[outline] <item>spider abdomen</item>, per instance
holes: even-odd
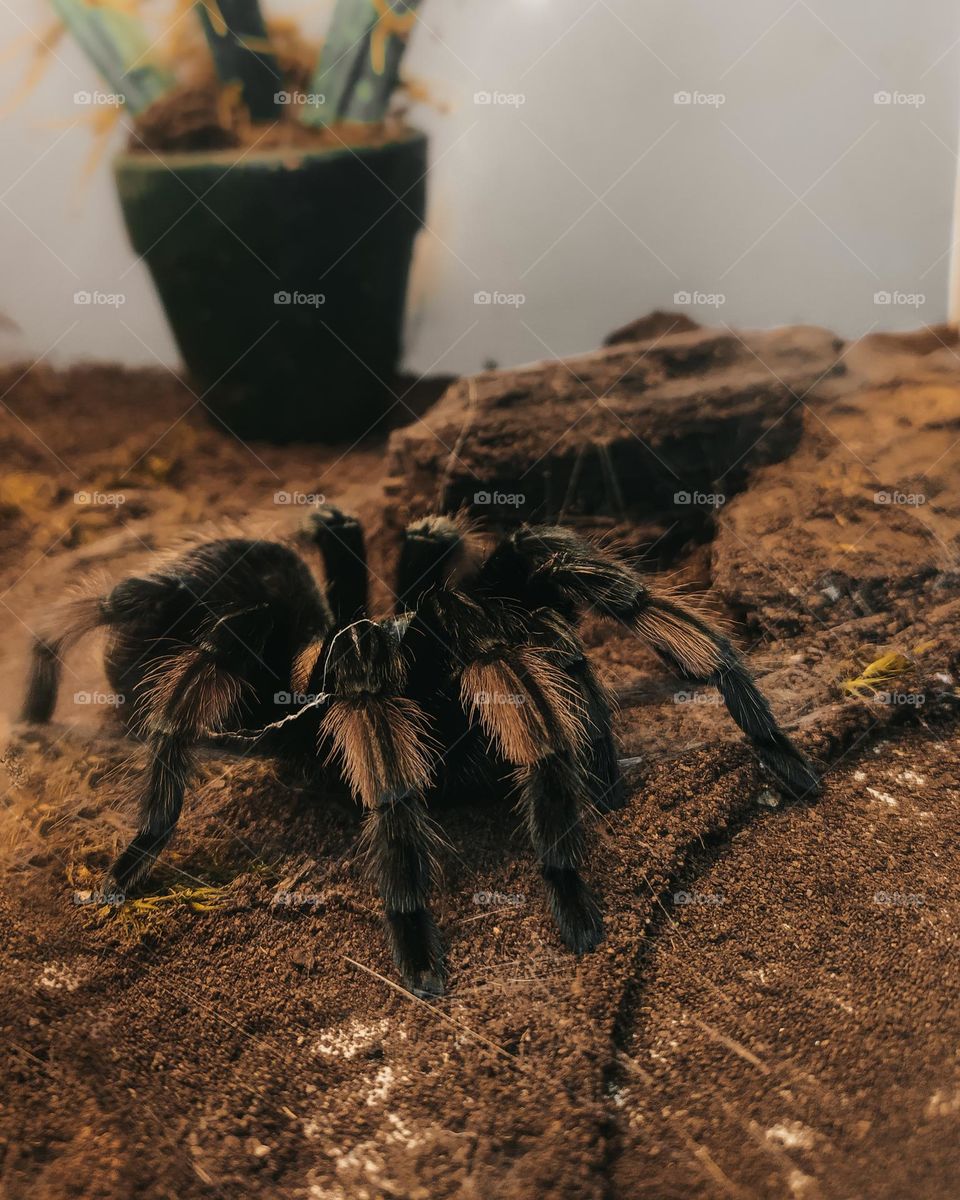
[[[247,684],[242,702],[245,721],[265,721],[276,716],[276,696],[290,692],[293,661],[306,643],[322,635],[332,624],[331,614],[305,563],[295,552],[275,542],[235,539],[224,539],[199,546],[149,576],[130,578],[117,585],[103,603],[111,634],[105,658],[106,673],[117,693],[125,696],[127,721],[140,728],[150,715],[143,711],[155,677],[164,664],[190,647],[208,652]]]

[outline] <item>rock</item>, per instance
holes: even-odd
[[[635,342],[656,339],[671,333],[692,332],[702,327],[684,314],[660,310],[656,310],[646,316],[636,319],[608,334],[604,340],[604,347],[627,342]]]
[[[619,341],[593,353],[510,370],[487,372],[455,382],[422,420],[395,432],[390,439],[388,492],[398,501],[392,516],[399,522],[425,511],[465,509],[501,524],[526,519],[572,521],[582,514],[614,520],[628,514],[639,529],[685,539],[711,519],[716,508],[743,487],[752,468],[784,459],[793,451],[802,430],[803,407],[797,400],[836,370],[842,343],[829,332],[808,326],[741,335],[717,329],[689,329],[635,342]]]

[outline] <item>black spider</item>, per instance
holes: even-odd
[[[363,532],[356,521],[327,506],[313,514],[308,528],[324,560],[327,588],[322,593],[300,555],[270,541],[229,539],[204,543],[146,575],[125,579],[106,596],[74,602],[52,633],[35,641],[24,720],[48,721],[55,705],[61,656],[81,635],[101,625],[109,631],[105,669],[113,687],[128,698],[126,722],[149,746],[139,832],[111,869],[123,892],[144,881],[174,831],[186,790],[195,778],[195,745],[213,733],[253,728],[270,752],[333,761],[366,810],[365,836],[384,908],[391,949],[406,985],[418,994],[441,994],[444,973],[442,943],[428,904],[432,873],[430,797],[491,766],[510,771],[561,937],[576,954],[593,949],[603,937],[600,911],[578,872],[585,854],[581,812],[588,802],[605,811],[623,802],[623,786],[612,736],[610,701],[587,659],[575,625],[587,608],[639,632],[684,680],[715,685],[762,761],[792,795],[816,792],[818,776],[782,730],[733,645],[679,600],[651,590],[624,560],[561,527],[522,527],[484,553],[482,539],[457,520],[437,515],[408,526],[399,558],[396,616],[378,621],[367,619],[367,576]]]

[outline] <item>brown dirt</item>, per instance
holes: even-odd
[[[307,127],[298,119],[299,109],[296,105],[278,107],[275,118],[268,122],[252,122],[236,95],[224,93],[215,79],[202,84],[181,86],[163,97],[138,116],[129,143],[129,150],[149,154],[200,152],[228,149],[263,152],[279,148],[303,151],[381,145],[404,136],[410,130],[400,117],[394,117],[375,123],[340,122],[324,128]]]
[[[339,122],[323,129],[308,128],[300,120],[301,106],[294,104],[278,106],[271,121],[252,122],[236,84],[225,87],[216,75],[199,21],[176,21],[159,48],[160,57],[181,82],[136,118],[128,145],[129,151],[159,154],[235,149],[247,152],[286,148],[296,151],[383,144],[404,134],[403,103],[394,103],[392,111],[382,123]],[[295,19],[267,17],[271,51],[279,71],[278,91],[309,93],[311,77],[320,53],[320,46],[303,37]],[[430,101],[422,86],[400,84],[397,95],[416,92],[419,99]]]
[[[954,735],[931,729],[877,742],[831,777],[824,798],[815,806],[773,811],[718,843],[695,849],[654,920],[641,986],[624,1007],[608,1089],[622,1120],[613,1157],[612,1194],[647,1197],[868,1197],[875,1200],[956,1196],[960,1175],[957,1134],[960,1109],[958,966],[954,948],[960,922],[956,887],[960,830],[960,754]]]
[[[535,868],[508,803],[452,804],[438,814],[449,839],[436,905],[452,963],[448,996],[428,1006],[397,990],[356,850],[357,812],[338,792],[319,797],[261,761],[209,752],[206,782],[190,805],[157,887],[162,895],[186,879],[217,885],[212,910],[174,902],[139,917],[77,905],[130,825],[122,799],[141,769],[137,749],[113,734],[107,716],[69,697],[103,685],[93,650],[72,660],[57,723],[41,733],[14,729],[6,757],[0,1040],[11,1059],[0,1101],[0,1181],[9,1197],[401,1197],[568,1196],[883,1198],[951,1196],[960,1189],[956,902],[960,790],[955,711],[958,645],[956,449],[960,379],[951,350],[893,338],[845,352],[847,374],[804,401],[797,445],[785,463],[751,468],[740,494],[718,512],[709,543],[678,548],[671,558],[680,580],[712,586],[713,606],[735,619],[765,688],[807,748],[830,766],[822,802],[786,807],[772,794],[723,713],[703,695],[685,700],[632,638],[590,625],[586,635],[606,677],[628,695],[618,728],[625,756],[636,757],[629,807],[595,825],[589,875],[604,898],[609,936],[600,951],[577,963],[562,950],[544,910]],[[186,532],[229,526],[292,537],[303,509],[273,502],[275,492],[323,493],[369,522],[378,603],[387,602],[393,531],[384,513],[384,443],[352,448],[242,446],[212,431],[188,392],[161,375],[103,369],[8,376],[0,432],[5,462],[0,577],[8,620],[0,669],[8,715],[15,710],[28,627],[69,582],[92,570],[116,577]],[[905,493],[924,488],[923,530],[895,504],[862,506],[862,489],[877,482]],[[892,650],[905,654],[893,675],[858,699],[841,682]],[[125,495],[123,505],[74,503],[79,492]],[[615,531],[641,541],[629,521]]]

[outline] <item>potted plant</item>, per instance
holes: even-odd
[[[414,238],[424,221],[427,138],[388,111],[418,0],[338,0],[324,46],[314,63],[291,51],[289,37],[272,36],[256,0],[197,0],[194,5],[212,65],[205,78],[186,82],[152,50],[146,30],[126,0],[51,0],[58,13],[132,117],[132,141],[115,162],[116,185],[132,247],[147,262],[195,389],[214,416],[239,437],[279,441],[355,439],[376,424],[391,402],[391,385],[400,355],[405,293]]]

